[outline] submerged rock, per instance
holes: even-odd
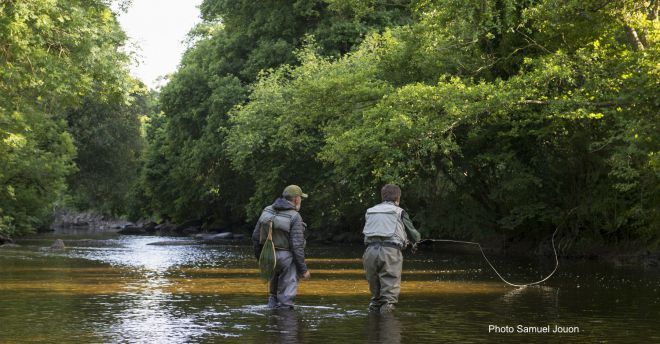
[[[172,240],[170,241],[164,241],[148,243],[147,245],[160,246],[173,246],[192,245],[199,245],[200,243],[195,241],[189,240]]]
[[[68,247],[121,247],[123,246],[120,241],[114,240],[107,240],[85,239],[81,239],[77,240],[67,240]]]
[[[246,234],[237,234],[229,232],[221,233],[215,234],[205,235],[201,237],[200,236],[196,236],[197,239],[201,239],[203,243],[212,244],[223,244],[233,242],[241,241],[246,238]]]
[[[192,236],[196,239],[204,241],[214,241],[229,240],[233,238],[233,233],[229,232],[224,232],[226,233],[202,233]]]
[[[15,248],[20,247],[20,245],[12,243],[6,243],[1,245],[0,244],[0,248]]]
[[[7,236],[0,234],[0,245],[9,243],[13,243],[13,240]]]
[[[51,250],[65,250],[66,247],[62,239],[56,239],[55,241],[50,247]]]
[[[232,239],[234,235],[230,232],[226,232],[224,233],[220,233],[211,235],[205,238],[207,240],[219,240]]]
[[[234,234],[233,237],[234,240],[244,240],[246,237],[246,235],[244,234]]]

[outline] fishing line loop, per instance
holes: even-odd
[[[513,283],[506,280],[497,270],[487,257],[480,243],[476,242],[465,241],[445,239],[425,239],[425,241],[438,242],[444,242],[465,244],[476,245],[480,250],[482,255],[488,264],[501,280],[505,283],[511,286],[520,288],[524,288],[530,286],[537,285],[542,283],[549,279],[557,270],[559,266],[558,254],[555,245],[555,237],[559,229],[565,220],[558,225],[552,235],[551,240],[555,261],[555,266],[551,273],[544,278],[540,280],[534,282],[521,284]],[[567,213],[566,218],[573,212],[576,208],[574,208]]]

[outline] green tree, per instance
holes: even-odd
[[[144,85],[137,86],[128,98],[122,94],[100,101],[93,95],[87,96],[81,106],[70,110],[67,115],[69,126],[69,132],[73,137],[77,150],[75,162],[79,170],[68,178],[69,192],[72,197],[72,203],[77,209],[90,210],[115,216],[127,215],[130,198],[137,182],[143,143],[141,131],[142,119],[149,117],[151,109],[146,98],[150,96]]]
[[[125,67],[129,57],[118,50],[125,39],[113,13],[104,2],[65,0],[59,1],[32,0],[28,1],[3,1],[0,6],[0,162],[0,231],[12,234],[26,233],[47,223],[53,204],[66,188],[65,178],[76,169],[71,159],[76,155],[71,136],[67,131],[65,116],[67,109],[80,106],[82,97],[93,92],[100,99],[123,92],[127,73]],[[95,90],[96,85],[104,85],[99,91]]]
[[[410,18],[409,4],[373,4],[373,11],[355,11],[350,3],[334,4],[322,1],[279,1],[264,3],[241,1],[207,0],[201,6],[204,22],[191,33],[193,45],[186,53],[178,70],[163,89],[160,97],[163,121],[150,145],[142,181],[153,214],[160,218],[181,221],[191,218],[201,218],[228,223],[243,222],[246,204],[263,201],[263,197],[254,198],[255,186],[251,172],[234,170],[226,149],[226,136],[232,124],[228,120],[228,114],[233,107],[246,101],[251,85],[262,71],[285,64],[293,64],[297,62],[296,51],[314,36],[323,55],[337,55],[347,52],[370,31],[382,29],[386,25],[403,22]],[[266,190],[257,186],[256,191],[264,195]],[[283,180],[271,181],[281,184]]]
[[[378,199],[377,190],[385,182],[396,182],[404,187],[404,202],[426,234],[470,238],[503,238],[535,242],[548,236],[557,225],[565,225],[561,244],[564,249],[603,245],[655,246],[658,242],[658,101],[658,6],[656,1],[586,1],[514,0],[463,2],[446,0],[416,1],[337,0],[255,3],[247,1],[206,0],[201,7],[205,22],[193,32],[192,46],[159,98],[162,114],[152,119],[144,170],[141,177],[146,202],[157,217],[179,221],[192,217],[234,222],[246,215],[249,220],[288,183],[298,183],[312,194],[305,209],[312,228],[336,228],[358,232],[364,208]]]
[[[620,243],[657,244],[658,237],[657,128],[657,55],[658,20],[652,14],[657,5],[630,1],[611,2],[604,6],[599,2],[511,1],[476,3],[445,1],[425,2],[416,7],[415,23],[371,36],[356,51],[334,61],[306,55],[300,67],[284,67],[263,77],[255,86],[249,103],[234,110],[229,147],[235,167],[253,174],[257,188],[252,214],[276,180],[300,166],[309,185],[332,185],[338,188],[317,191],[317,209],[342,209],[313,216],[320,223],[337,223],[338,213],[347,217],[339,221],[348,229],[360,223],[359,212],[349,207],[375,201],[376,188],[386,182],[397,182],[406,188],[404,200],[427,234],[473,237],[505,236],[519,241],[545,237],[570,214],[564,247]],[[358,97],[363,84],[374,91],[373,97]]]

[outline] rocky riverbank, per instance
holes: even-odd
[[[57,210],[54,215],[54,219],[50,227],[47,231],[55,231],[58,229],[75,229],[86,230],[92,232],[117,231],[128,226],[135,225],[134,223],[123,219],[119,219],[89,212],[77,212],[66,210]]]
[[[117,233],[125,235],[143,235],[170,236],[191,237],[197,240],[206,242],[223,241],[238,241],[245,240],[248,236],[246,228],[240,228],[232,229],[224,227],[218,227],[206,224],[199,220],[192,220],[179,224],[175,224],[167,222],[161,223],[150,222],[134,224],[130,224],[119,230]]]
[[[0,233],[0,246],[6,245],[10,245],[13,244],[13,240],[9,237]]]
[[[177,224],[166,221],[161,223],[145,220],[134,222],[123,219],[119,219],[88,212],[77,212],[65,210],[58,210],[55,214],[55,218],[49,230],[53,232],[74,230],[79,234],[105,232],[115,232],[122,235],[132,235],[190,237],[196,242],[209,243],[215,243],[233,241],[242,241],[248,239],[250,234],[250,228],[229,228],[216,223],[208,223],[201,220],[192,220]],[[1,243],[4,238],[0,238]]]

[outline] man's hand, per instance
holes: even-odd
[[[411,249],[411,253],[414,254],[416,253],[418,248],[418,243],[419,245],[420,241],[416,241],[418,242],[413,243]]]
[[[311,278],[311,274],[309,270],[307,271],[303,274],[301,278],[304,280],[309,280]]]

